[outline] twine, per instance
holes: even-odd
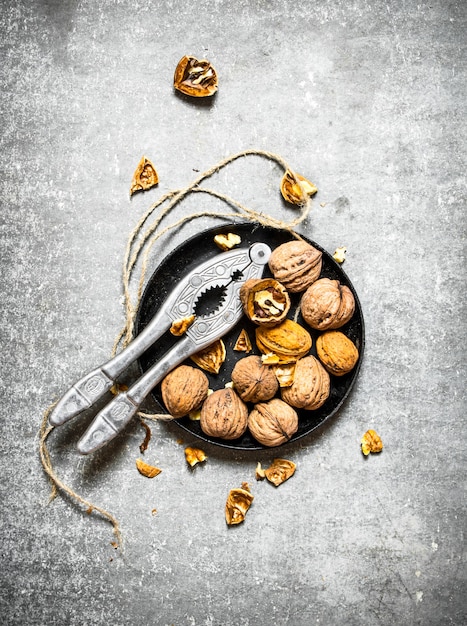
[[[115,340],[111,353],[112,358],[129,344],[133,337],[135,318],[142,295],[151,251],[156,242],[167,233],[182,226],[192,220],[204,217],[212,217],[225,219],[242,217],[246,220],[276,229],[288,231],[295,238],[302,239],[293,229],[306,219],[311,208],[311,199],[304,190],[301,182],[296,174],[280,156],[264,150],[249,149],[227,157],[203,173],[185,188],[168,192],[151,205],[142,216],[129,236],[124,255],[122,275],[125,315],[125,323]],[[296,218],[288,222],[276,219],[266,213],[253,210],[226,195],[207,188],[200,187],[200,183],[211,177],[229,164],[236,160],[248,156],[258,156],[277,163],[302,189],[303,202],[298,205],[299,213]],[[49,502],[55,499],[59,491],[66,493],[72,500],[84,507],[89,514],[96,512],[109,521],[112,525],[116,541],[111,544],[116,548],[121,547],[122,538],[118,521],[111,513],[85,499],[64,483],[56,474],[47,444],[48,439],[55,427],[48,424],[48,418],[56,403],[53,403],[44,413],[39,434],[40,441],[39,450],[42,465],[52,485]],[[213,211],[201,211],[184,216],[175,222],[160,229],[161,221],[191,193],[205,193],[229,205],[234,211],[222,213]],[[138,417],[150,420],[172,420],[172,416],[168,414],[151,414],[140,411]],[[132,302],[131,285],[139,261],[141,266],[136,292],[136,298]],[[161,212],[150,221],[159,207]]]

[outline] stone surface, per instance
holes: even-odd
[[[465,113],[465,3],[460,0],[413,2],[298,0],[187,2],[7,0],[1,4],[1,324],[1,549],[0,622],[5,625],[126,624],[250,626],[459,625],[467,621],[465,594]],[[155,480],[144,479],[134,466],[145,433],[136,421],[106,449],[91,458],[80,458],[73,447],[89,419],[78,420],[51,433],[49,448],[58,477],[87,500],[111,512],[120,522],[125,550],[114,550],[111,524],[62,494],[49,504],[50,487],[39,460],[39,429],[44,410],[81,375],[107,359],[124,319],[120,274],[127,238],[146,209],[165,192],[183,187],[227,156],[252,147],[277,153],[320,188],[309,219],[297,229],[329,250],[346,245],[345,269],[359,293],[365,315],[367,347],[358,382],[343,410],[323,430],[279,452],[298,464],[295,476],[278,488],[253,480],[256,461],[269,462],[279,451],[246,454],[204,445],[209,461],[193,470],[186,465],[177,425],[157,423],[145,459],[164,470]],[[288,221],[296,215],[279,198],[280,167],[258,157],[248,157],[221,171],[207,185],[251,207]],[[192,102],[172,91],[173,70],[183,54],[209,58],[219,73],[219,92],[210,102]],[[243,526],[226,528],[223,512],[227,491],[247,480],[256,498]],[[160,185],[129,200],[131,176],[143,153],[157,165]],[[221,221],[206,216],[169,235],[154,251],[150,264],[190,234]],[[163,221],[165,226],[195,210],[226,211],[220,202],[195,193]],[[368,427],[377,430],[386,445],[382,454],[363,459],[358,442]]]

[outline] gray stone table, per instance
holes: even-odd
[[[277,626],[460,625],[466,623],[465,512],[465,222],[466,4],[460,0],[387,2],[359,0],[223,0],[191,2],[172,0],[3,0],[0,10],[1,79],[1,403],[0,623],[6,625]],[[345,269],[360,296],[366,323],[366,351],[357,383],[344,407],[323,429],[283,448],[247,453],[205,445],[208,461],[191,471],[184,460],[184,445],[200,443],[169,423],[151,424],[152,438],[144,458],[164,471],[149,481],[134,468],[145,432],[136,419],[109,447],[91,457],[79,457],[74,446],[89,419],[75,421],[49,435],[49,452],[58,477],[84,498],[112,513],[119,520],[124,548],[115,550],[110,522],[61,493],[49,503],[50,486],[39,459],[39,429],[45,409],[81,375],[107,359],[123,322],[121,268],[128,236],[146,210],[165,193],[188,185],[196,176],[228,156],[252,148],[276,153],[319,187],[310,216],[296,229],[332,253],[338,246],[347,246]],[[210,179],[208,186],[276,219],[291,220],[298,214],[279,198],[280,166],[257,156],[239,160]],[[184,53],[211,60],[219,75],[219,93],[207,104],[178,96],[171,85],[175,66]],[[227,491],[248,481],[256,499],[243,524],[229,529],[223,517]],[[257,461],[266,465],[279,454],[297,463],[296,475],[278,488],[254,478]],[[157,244],[149,261],[151,270],[167,252],[196,232],[223,222],[207,217],[187,223]],[[142,154],[157,164],[159,186],[129,199],[131,176]],[[195,193],[163,220],[165,226],[195,211],[226,211],[221,201]],[[363,459],[359,439],[368,428],[376,428],[386,445],[382,453]]]

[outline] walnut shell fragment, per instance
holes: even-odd
[[[252,346],[251,341],[247,332],[244,328],[239,335],[233,348],[234,351],[245,352],[247,353],[252,351]]]
[[[170,414],[175,418],[183,417],[185,415],[198,408],[207,397],[209,388],[209,382],[207,377],[201,370],[185,365],[180,365],[169,373],[163,380],[161,384],[161,391],[164,404]]]
[[[276,377],[279,383],[280,388],[288,387],[292,385],[294,381],[295,375],[296,363],[289,363],[287,364],[277,365],[273,365],[273,370]]]
[[[241,243],[241,237],[238,235],[233,233],[221,234],[214,236],[214,241],[221,250],[226,251],[232,249],[237,246]]]
[[[289,292],[294,293],[303,291],[319,278],[322,267],[322,252],[317,249],[313,246],[305,241],[299,240],[293,240],[280,245],[273,250],[268,262],[271,271],[275,279],[281,283]]]
[[[200,462],[204,462],[207,458],[207,457],[204,451],[200,449],[191,447],[186,447],[184,451],[186,460],[189,465],[193,467]]]
[[[266,478],[277,487],[278,486],[290,478],[295,472],[296,468],[296,464],[291,461],[285,459],[275,458],[269,468],[267,468],[264,472]]]
[[[343,285],[337,280],[332,280],[328,278],[321,278],[312,284],[305,292],[302,297],[300,307],[303,318],[312,328],[319,330],[327,330],[340,328],[350,320],[354,313],[355,309],[355,300],[352,292],[347,286]]]
[[[191,360],[201,368],[206,371],[213,374],[218,374],[223,363],[224,363],[226,356],[226,350],[224,342],[220,338],[202,350],[191,356]]]
[[[256,331],[256,342],[259,349],[264,355],[274,354],[278,357],[278,364],[291,363],[304,356],[308,353],[312,345],[312,339],[310,333],[302,326],[290,319],[286,319],[274,327],[257,326]]]
[[[248,426],[251,433],[258,442],[268,447],[275,447],[287,442],[298,429],[298,416],[295,410],[289,405],[281,399],[275,398],[267,402],[256,404],[248,417]]]
[[[194,97],[202,97],[211,96],[217,91],[218,85],[217,73],[209,61],[205,60],[199,60],[192,56],[183,56],[180,60],[176,68],[174,75],[174,88],[184,94]]]
[[[139,472],[143,475],[148,478],[152,478],[160,474],[162,470],[145,462],[141,459],[136,459],[136,466]]]
[[[366,456],[370,453],[377,453],[382,451],[383,447],[383,443],[380,437],[374,430],[370,429],[363,436],[361,440],[361,445],[362,453]]]
[[[200,424],[202,431],[209,436],[230,440],[236,439],[243,435],[247,428],[248,410],[247,406],[233,389],[229,388],[225,388],[215,391],[209,395],[203,404],[201,409]]]
[[[359,357],[359,352],[353,341],[341,332],[336,330],[332,330],[325,332],[317,338],[316,345],[317,355],[324,366],[330,373],[336,376],[343,376],[352,370],[355,366]]]
[[[287,169],[281,180],[281,193],[284,199],[288,202],[295,205],[301,205],[305,203],[309,197],[317,193],[318,189],[315,185],[299,174]]]
[[[130,196],[139,191],[145,191],[158,184],[159,181],[157,172],[153,164],[143,155],[134,173],[130,189]]]
[[[278,382],[276,376],[269,366],[263,364],[261,357],[254,355],[240,359],[235,365],[231,375],[232,381],[236,391],[244,402],[250,402],[255,403],[268,400],[274,397],[278,389]]]
[[[225,518],[228,525],[235,525],[244,521],[246,514],[254,499],[254,497],[249,490],[244,488],[246,484],[242,488],[238,488],[230,490],[227,499],[225,507]]]
[[[295,368],[295,375],[293,384],[281,390],[282,399],[290,405],[297,408],[308,410],[316,410],[322,406],[329,396],[330,392],[330,376],[321,363],[314,356],[310,355],[297,361]]]
[[[253,279],[247,280],[242,286],[240,290],[240,298],[245,314],[250,320],[259,325],[273,326],[283,321],[286,317],[291,305],[290,298],[284,286],[276,280],[271,278],[266,278],[257,280]]]

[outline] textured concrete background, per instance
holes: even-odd
[[[441,625],[466,623],[465,577],[465,224],[466,4],[460,0],[382,2],[378,0],[251,0],[196,2],[121,0],[3,0],[1,4],[1,346],[1,552],[0,623],[9,625],[148,624],[186,626]],[[204,445],[210,460],[193,472],[187,468],[176,425],[156,424],[146,458],[164,470],[153,482],[139,476],[134,465],[144,433],[136,422],[108,448],[91,458],[80,458],[73,447],[86,424],[79,420],[51,434],[50,451],[59,476],[85,497],[115,514],[124,535],[124,553],[113,550],[111,525],[62,496],[48,504],[50,489],[38,457],[38,431],[44,409],[81,375],[107,359],[123,320],[120,269],[127,237],[143,212],[164,192],[184,186],[222,158],[249,147],[275,151],[320,187],[311,216],[299,229],[331,252],[345,244],[349,252],[344,266],[360,296],[366,320],[367,349],[357,385],[342,412],[322,431],[280,451],[297,464],[296,476],[280,487],[254,481],[255,464],[277,457],[277,451],[243,454]],[[210,185],[255,208],[286,220],[294,215],[278,198],[279,168],[253,156],[222,172]],[[220,75],[219,93],[210,104],[189,102],[172,91],[172,75],[179,58],[186,53],[210,59]],[[247,479],[256,498],[244,525],[228,529],[222,516],[226,493]],[[144,153],[157,164],[160,187],[129,200],[128,191],[134,167]],[[358,440],[369,426],[378,429],[386,446],[382,454],[363,460]],[[190,224],[164,242],[156,257],[199,229],[218,223],[208,219]],[[222,207],[199,197],[180,206],[173,218],[196,209]]]

